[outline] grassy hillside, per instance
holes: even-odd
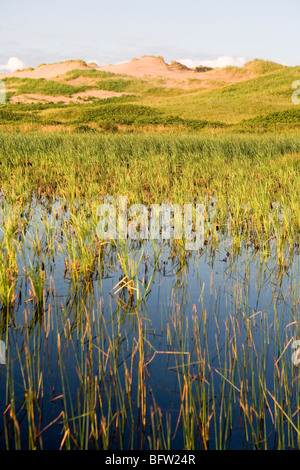
[[[242,67],[227,67],[221,70],[195,73],[195,78],[188,78],[184,82],[172,80],[165,77],[151,77],[137,78],[94,69],[75,69],[53,79],[9,77],[5,78],[7,105],[0,105],[0,129],[11,130],[15,127],[28,130],[51,129],[99,132],[163,131],[191,131],[211,130],[220,132],[289,131],[297,132],[300,126],[300,109],[292,102],[293,82],[300,79],[300,67],[287,67],[267,61],[255,60]],[[109,97],[99,97],[98,91],[110,93]],[[25,103],[28,96],[34,103]]]
[[[236,123],[244,119],[296,107],[292,102],[292,83],[300,78],[300,67],[294,67],[292,68],[287,68],[226,86],[222,86],[216,89],[211,89],[205,90],[201,89],[192,91],[184,96],[179,96],[170,98],[160,97],[156,99],[154,105],[168,113],[173,113],[185,118],[193,117],[199,119],[203,119],[220,120],[227,123]],[[150,97],[143,102],[146,104],[154,101]]]

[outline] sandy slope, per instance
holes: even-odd
[[[45,65],[40,66],[33,70],[14,72],[12,73],[0,74],[0,78],[16,76],[22,78],[40,78],[51,79],[58,76],[63,75],[70,70],[79,69],[95,68],[97,70],[109,71],[116,74],[123,74],[138,77],[143,77],[147,76],[152,77],[161,77],[175,79],[179,80],[180,79],[189,77],[193,78],[199,74],[196,73],[191,70],[179,70],[165,63],[163,59],[158,57],[145,56],[138,59],[133,59],[132,61],[120,64],[104,66],[100,67],[94,66],[83,65],[81,61],[71,61],[62,63]]]
[[[188,89],[203,87],[206,88],[213,88],[220,85],[224,85],[248,79],[253,78],[254,74],[250,72],[245,73],[233,72],[227,69],[214,69],[209,71],[197,72],[193,70],[176,63],[167,64],[162,57],[144,56],[125,63],[98,67],[96,64],[86,64],[82,61],[66,61],[62,63],[42,65],[32,70],[26,70],[12,73],[0,74],[0,80],[5,77],[35,78],[34,79],[42,78],[54,80],[65,80],[67,72],[76,69],[95,69],[101,71],[105,71],[134,77],[147,79],[155,84],[160,84],[156,81],[162,80],[161,84],[166,87],[174,87]],[[91,90],[74,95],[70,98],[65,96],[49,96],[34,94],[12,96],[10,102],[46,102],[50,101],[67,103],[71,101],[77,101],[78,97],[85,99],[91,97],[103,99],[115,96],[120,96],[125,93],[121,93],[99,90]],[[95,80],[88,77],[79,77],[68,82],[69,84],[76,85],[83,84],[92,85]]]
[[[160,77],[176,79],[180,79],[189,77],[193,78],[198,74],[191,70],[179,70],[164,62],[163,58],[157,57],[145,56],[138,59],[134,59],[129,62],[114,65],[110,65],[96,68],[99,70],[107,71],[118,74],[123,74],[142,78],[146,76],[153,77]]]
[[[252,78],[256,75],[252,73],[243,74],[239,75],[233,74],[230,70],[218,68],[212,70],[201,72],[197,72],[191,69],[183,68],[182,69],[175,65],[165,63],[162,57],[145,56],[140,58],[131,60],[132,61],[119,64],[97,67],[97,70],[100,70],[110,72],[117,74],[122,74],[142,78],[162,78],[171,82],[173,82],[173,86],[185,87],[186,83],[194,79],[199,80],[202,82],[201,86],[207,86],[210,80],[222,80],[229,83]],[[189,82],[190,87],[194,85]],[[195,85],[199,87],[199,83]],[[164,85],[168,84],[166,81]]]
[[[31,71],[24,71],[2,74],[0,74],[0,78],[17,76],[22,78],[41,78],[52,79],[56,77],[64,75],[68,71],[76,69],[87,69],[94,68],[97,70],[111,72],[117,74],[122,74],[142,78],[146,77],[159,78],[163,78],[180,81],[187,79],[195,79],[206,80],[216,78],[223,79],[232,78],[226,69],[215,69],[204,72],[195,72],[194,70],[186,68],[181,69],[174,65],[165,63],[162,57],[143,56],[143,57],[119,64],[97,67],[96,64],[84,65],[83,61],[68,61],[56,64],[42,65]],[[235,81],[240,79],[251,78],[248,74],[244,74],[247,76],[235,77]]]

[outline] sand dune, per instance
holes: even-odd
[[[172,78],[177,79],[189,76],[193,77],[197,74],[190,69],[186,68],[186,69],[179,70],[179,68],[166,63],[162,57],[143,56],[142,58],[134,59],[129,62],[114,65],[110,65],[101,67],[97,67],[97,70],[107,71],[118,74],[122,74],[134,76],[142,78],[143,76]]]
[[[252,73],[244,73],[239,76],[231,70],[226,68],[218,68],[207,70],[203,66],[203,72],[200,63],[199,68],[201,71],[196,71],[195,69],[191,69],[177,62],[173,61],[169,64],[166,63],[162,57],[144,56],[143,57],[119,64],[97,67],[97,70],[100,70],[110,72],[117,74],[122,74],[142,78],[160,78],[178,83],[185,87],[185,82],[192,81],[189,79],[195,79],[201,81],[203,86],[207,86],[207,81],[212,79],[219,80],[223,80],[226,82],[239,81],[251,78],[256,75]],[[193,86],[191,82],[188,86]],[[168,83],[164,83],[164,85],[168,85]],[[195,86],[199,86],[198,82]]]
[[[10,73],[0,74],[0,79],[7,77],[34,78],[39,78],[52,79],[62,76],[67,72],[76,69],[92,69],[111,72],[117,74],[132,76],[139,78],[162,78],[166,80],[182,83],[191,79],[205,80],[216,79],[221,79],[227,81],[238,81],[251,78],[256,75],[250,72],[239,75],[233,77],[231,72],[227,68],[221,69],[218,68],[206,71],[196,71],[174,61],[169,64],[166,63],[162,57],[144,56],[143,57],[119,64],[103,66],[98,67],[96,64],[87,64],[80,60],[67,61],[55,64],[41,65],[32,70],[17,71]]]
[[[93,68],[97,70],[138,77],[140,78],[147,77],[162,77],[168,79],[179,80],[191,78],[206,78],[224,73],[224,69],[213,69],[208,71],[198,72],[174,61],[169,64],[166,63],[162,57],[144,56],[143,57],[119,64],[103,66],[99,67],[95,64],[86,64],[82,61],[67,61],[55,64],[41,65],[35,69],[31,70],[17,71],[10,73],[0,74],[0,78],[17,76],[23,78],[39,78],[52,79],[58,76],[62,76],[67,72],[76,69],[89,69]]]
[[[104,66],[99,67],[95,64],[90,64],[88,65],[81,61],[67,61],[62,63],[42,65],[33,70],[16,71],[11,73],[0,74],[0,78],[16,76],[22,78],[41,78],[50,79],[62,75],[71,70],[78,69],[83,69],[94,68],[97,70],[109,71],[116,74],[123,74],[138,77],[142,77],[146,76],[153,77],[161,77],[177,79],[185,77],[194,77],[199,74],[190,69],[183,67],[181,70],[178,63],[172,62],[173,65],[165,63],[162,57],[145,56],[138,59],[134,59],[128,62],[120,64]]]
[[[83,61],[79,60],[72,60],[54,64],[48,64],[41,65],[34,69],[28,69],[21,71],[16,71],[12,73],[0,74],[0,79],[7,77],[32,78],[37,79],[42,78],[52,80],[64,81],[66,78],[66,73],[75,69],[83,69],[81,70],[94,69],[100,71],[105,71],[133,77],[146,79],[152,82],[159,79],[163,80],[162,84],[166,87],[175,87],[185,89],[200,88],[212,88],[252,78],[256,75],[249,69],[243,69],[234,68],[234,70],[229,68],[205,70],[201,71],[189,68],[177,62],[173,61],[168,65],[162,57],[144,56],[143,57],[119,64],[98,67],[95,63],[87,64]],[[51,96],[32,94],[13,96],[10,99],[11,102],[22,102],[26,103],[35,102],[62,102],[67,103],[76,101],[82,99],[86,100],[92,97],[104,99],[116,96],[120,96],[125,93],[95,89],[75,94],[71,97],[63,96]],[[97,78],[85,77],[78,77],[68,81],[69,85],[88,85],[92,86],[97,82]],[[7,86],[7,91],[15,91],[13,82],[10,90]]]

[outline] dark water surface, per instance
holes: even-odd
[[[234,251],[231,239],[224,232],[217,241],[209,240],[198,252],[189,252],[171,243],[132,242],[109,244],[97,251],[94,233],[87,228],[86,237],[79,242],[72,232],[61,228],[70,217],[67,211],[56,214],[58,204],[51,207],[46,216],[44,209],[35,204],[34,212],[19,213],[16,220],[27,219],[25,234],[9,238],[8,209],[2,209],[2,274],[7,268],[4,261],[15,248],[18,271],[14,284],[14,304],[8,307],[2,304],[0,338],[5,343],[6,363],[0,366],[0,448],[41,448],[45,449],[80,448],[138,449],[142,448],[201,449],[299,448],[299,369],[292,359],[292,342],[299,339],[299,247],[280,248],[285,264],[280,264],[276,244],[270,240],[268,251],[242,245],[240,252]],[[92,260],[93,269],[86,270],[85,253]]]

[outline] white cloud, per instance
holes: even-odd
[[[228,65],[239,66],[243,66],[247,61],[245,57],[238,57],[224,56],[220,56],[216,59],[210,60],[200,60],[202,59],[196,60],[185,59],[178,61],[185,65],[191,68],[201,65],[214,68],[218,67],[222,68],[228,66]]]
[[[24,68],[24,64],[21,60],[16,57],[10,57],[8,60],[7,64],[1,65],[0,63],[0,71],[4,71],[13,72],[18,69],[22,69]]]

